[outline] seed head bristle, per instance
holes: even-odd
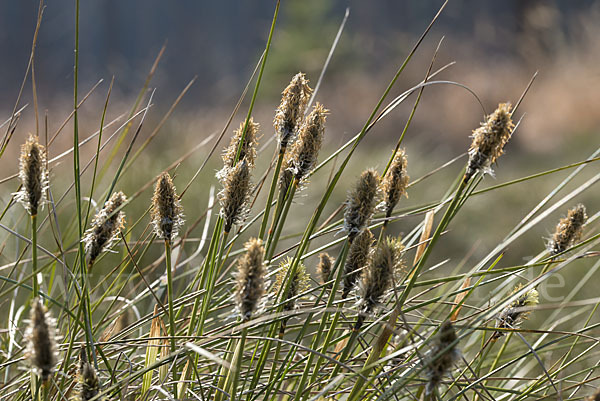
[[[511,137],[514,127],[510,112],[512,107],[510,103],[501,103],[498,107],[487,119],[481,126],[474,131],[472,136],[473,140],[469,152],[469,160],[464,179],[464,181],[468,181],[478,170],[484,173],[492,173],[491,166],[503,153],[504,147]]]
[[[374,236],[368,228],[365,228],[356,236],[350,246],[344,268],[344,276],[343,283],[342,298],[346,299],[356,284],[368,262],[371,249],[375,240]]]
[[[321,148],[326,119],[328,112],[321,104],[317,103],[310,114],[306,118],[300,129],[299,134],[290,151],[286,156],[282,169],[289,172],[300,182],[309,174],[316,164],[318,153]],[[281,174],[280,183],[280,189],[287,189],[290,179],[290,174],[286,175]]]
[[[553,236],[548,245],[549,252],[553,256],[561,253],[565,251],[581,238],[583,231],[583,227],[587,220],[586,208],[583,204],[579,204],[569,210],[566,217],[562,218],[557,225]]]
[[[274,120],[274,126],[276,130],[281,149],[285,149],[290,142],[294,138],[297,128],[300,124],[312,91],[308,84],[308,81],[303,73],[299,73],[294,76],[289,84],[282,93],[281,103],[277,109]]]
[[[83,347],[80,354],[80,362],[78,375],[79,377],[79,393],[76,399],[82,401],[87,401],[97,396],[100,390],[100,384],[95,369],[88,361]]]
[[[319,262],[317,266],[317,272],[321,280],[321,283],[326,285],[327,288],[331,288],[332,284],[327,282],[331,279],[330,278],[331,274],[334,263],[334,259],[326,252],[319,253]]]
[[[391,216],[394,208],[397,204],[402,196],[407,196],[406,190],[409,182],[409,177],[406,170],[407,166],[407,161],[404,149],[399,149],[396,154],[385,176],[384,176],[381,184],[383,196],[382,208],[388,218]]]
[[[235,299],[238,311],[243,320],[248,320],[256,310],[261,299],[264,293],[265,285],[265,278],[266,270],[263,262],[264,250],[261,239],[251,238],[245,245],[246,252],[237,261],[238,267],[236,292]]]
[[[221,214],[224,220],[224,232],[229,233],[233,225],[241,223],[245,217],[247,210],[247,205],[251,190],[250,177],[250,169],[247,162],[244,158],[230,170],[223,181],[223,188],[219,193],[218,197],[221,204]]]
[[[21,188],[18,192],[14,194],[16,201],[20,202],[31,216],[37,215],[39,209],[45,201],[46,197],[46,190],[48,186],[48,175],[46,163],[46,152],[45,147],[40,144],[37,136],[30,135],[27,141],[21,147],[19,176],[21,183]]]
[[[516,329],[522,322],[528,318],[530,311],[529,309],[538,304],[539,300],[539,295],[537,289],[531,289],[517,298],[517,299],[507,306],[500,314],[498,318],[498,322],[496,327],[504,329]],[[502,331],[496,331],[492,337],[496,339],[502,337],[505,333]],[[513,294],[520,291],[523,286],[519,284],[513,291]]]
[[[452,367],[459,354],[456,343],[458,338],[454,328],[450,321],[445,321],[441,326],[435,340],[435,343],[426,361],[427,365],[427,373],[429,380],[426,390],[427,394],[431,394]]]
[[[30,314],[30,324],[26,333],[27,345],[27,356],[34,370],[41,378],[44,383],[52,374],[58,358],[57,356],[55,336],[56,336],[56,325],[54,320],[50,315],[43,303],[38,298],[34,298]]]
[[[253,167],[255,162],[256,157],[257,135],[258,137],[259,124],[255,122],[251,116],[248,122],[243,144],[242,144],[238,160],[238,162],[244,159],[250,167]],[[222,157],[223,161],[223,169],[217,173],[217,177],[222,180],[226,177],[228,170],[234,167],[236,157],[243,132],[245,121],[242,121],[239,127],[235,132],[232,138]]]
[[[121,191],[113,193],[103,207],[95,216],[90,227],[87,231],[83,239],[85,245],[85,249],[88,256],[88,266],[91,267],[96,259],[104,249],[110,248],[118,232],[124,228],[125,220],[125,215],[123,211],[119,210],[127,201],[126,196]]]
[[[379,178],[378,173],[372,169],[368,169],[362,173],[354,189],[348,194],[344,216],[344,228],[348,233],[351,240],[366,226],[374,211],[377,203],[378,194]]]
[[[374,308],[380,304],[382,298],[392,285],[394,281],[394,277],[396,273],[402,266],[402,254],[404,247],[398,238],[387,237],[376,245],[374,250],[371,254],[365,270],[362,275],[360,291],[360,301],[361,309],[364,314],[371,312]]]
[[[166,171],[159,176],[156,184],[152,201],[152,206],[151,215],[155,233],[159,238],[169,242],[178,235],[180,229],[184,222],[183,209],[176,193],[176,189],[170,176]]]
[[[288,273],[292,264],[292,259],[289,258],[280,264],[280,270],[276,276],[275,283],[273,290],[275,294],[278,294],[286,288],[286,277],[290,282],[289,287],[281,299],[285,302],[283,309],[285,311],[292,311],[297,307],[298,295],[306,291],[309,286],[309,276],[304,265],[301,263],[297,264],[295,271]]]

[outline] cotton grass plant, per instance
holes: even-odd
[[[62,126],[42,147],[38,135],[25,138],[20,160],[11,160],[20,177],[1,181],[10,197],[0,217],[4,244],[18,245],[16,253],[3,246],[4,265],[0,274],[0,301],[5,308],[0,334],[0,399],[151,400],[155,399],[244,400],[475,400],[598,399],[597,300],[594,280],[600,268],[597,204],[576,204],[588,193],[597,193],[599,149],[576,162],[506,182],[501,156],[511,152],[511,138],[518,132],[522,101],[533,81],[512,101],[492,105],[472,135],[466,158],[453,156],[419,176],[416,162],[425,158],[402,143],[422,97],[436,85],[462,86],[437,78],[449,65],[434,71],[435,54],[425,77],[392,100],[392,91],[415,53],[428,46],[428,33],[445,7],[445,2],[399,68],[357,134],[337,149],[328,149],[328,117],[336,113],[335,105],[323,105],[307,74],[295,73],[283,87],[281,102],[273,114],[273,128],[254,119],[261,81],[272,78],[265,73],[280,8],[277,2],[265,50],[246,89],[219,136],[210,138],[177,160],[153,160],[161,174],[124,193],[119,190],[186,91],[187,86],[146,142],[138,141],[153,99],[147,93],[160,53],[140,94],[119,125],[105,120],[112,84],[106,93],[99,131],[88,138],[98,141],[88,163],[81,160],[78,107],[88,96],[80,97],[78,55],[74,63],[74,112],[65,120],[72,123],[72,133]],[[490,230],[502,238],[491,251],[462,260],[440,261],[464,220],[467,207],[485,193],[493,197],[524,184],[544,181],[549,195],[539,198],[530,213],[502,217],[516,224],[507,234],[494,227],[494,215],[468,227],[476,236]],[[394,150],[382,160],[360,160],[361,143],[370,141],[369,133],[395,109],[413,108]],[[520,256],[527,262],[513,264],[504,255],[527,236],[539,238],[540,247]],[[545,284],[557,277],[577,280],[558,303],[547,298]],[[434,182],[445,191],[441,197],[419,199],[411,193]],[[28,137],[19,125],[16,106],[5,137],[14,141]],[[61,160],[73,153],[73,181],[65,183],[58,175]],[[211,193],[208,208],[190,194],[199,187]],[[223,148],[217,174],[205,166]],[[188,172],[192,154],[203,154],[205,161]],[[52,139],[72,135],[71,150]],[[77,1],[75,48],[79,46],[79,5]],[[298,207],[298,191],[311,194]],[[546,246],[543,241],[564,212]],[[583,279],[569,272],[586,268]],[[498,181],[488,180],[494,168]],[[273,137],[272,146],[258,147]],[[184,224],[183,203],[189,220]]]

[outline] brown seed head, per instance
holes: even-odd
[[[154,227],[155,234],[160,238],[170,242],[173,238],[177,236],[180,229],[184,222],[183,209],[176,193],[176,189],[169,174],[165,172],[159,176],[156,184],[153,198],[151,214]]]
[[[79,393],[76,399],[82,401],[87,401],[97,396],[100,390],[100,384],[95,369],[88,361],[83,347],[80,354],[79,377]]]
[[[374,236],[368,228],[365,228],[356,236],[350,246],[344,268],[344,275],[342,295],[343,299],[347,298],[357,282],[368,262],[371,249],[375,240]]]
[[[361,281],[361,298],[360,303],[362,308],[362,312],[366,314],[372,311],[380,302],[385,293],[389,290],[393,283],[395,274],[402,266],[402,252],[404,248],[398,239],[392,237],[388,237],[377,245],[368,262]]]
[[[256,155],[257,137],[259,128],[259,124],[255,122],[251,116],[249,121],[239,155],[238,162],[244,159],[250,167],[254,166]],[[239,128],[235,131],[234,135],[231,139],[230,144],[226,149],[222,157],[224,165],[222,170],[217,173],[217,177],[222,180],[227,174],[228,170],[234,167],[235,162],[244,127],[246,121],[242,121]]]
[[[238,311],[243,320],[248,320],[256,310],[259,303],[264,293],[266,269],[263,262],[264,250],[261,239],[251,238],[245,245],[246,253],[237,260],[238,267],[237,282],[235,299]]]
[[[318,153],[321,147],[325,125],[326,118],[328,111],[321,104],[317,103],[312,112],[306,118],[300,129],[300,132],[290,151],[286,156],[283,166],[283,171],[290,171],[298,181],[302,181],[316,165]],[[280,188],[287,188],[286,183],[289,185],[289,176],[282,175],[280,179]]]
[[[87,231],[84,237],[85,249],[88,256],[88,266],[91,267],[96,259],[104,249],[110,248],[118,232],[124,228],[125,218],[124,212],[119,209],[126,203],[127,199],[121,191],[114,193],[95,216],[90,227]]]
[[[587,220],[586,208],[583,204],[579,204],[569,210],[566,217],[561,219],[556,227],[554,235],[548,244],[548,249],[553,256],[561,253],[565,251],[581,238],[583,231],[583,227]]]
[[[510,112],[512,107],[510,103],[501,103],[495,111],[488,117],[486,122],[482,123],[480,127],[474,131],[472,136],[473,140],[469,152],[469,160],[464,180],[468,181],[477,171],[481,171],[485,173],[492,173],[491,166],[503,153],[504,147],[511,137],[514,127]]]
[[[228,234],[234,224],[239,224],[245,217],[247,210],[247,205],[251,190],[250,179],[250,169],[247,162],[244,158],[230,170],[223,181],[223,188],[219,194],[219,200],[221,204],[221,214],[224,220],[224,229]]]
[[[600,401],[600,389],[598,389],[594,394],[590,396],[585,398],[585,401]]]
[[[406,170],[407,166],[407,161],[404,149],[399,149],[396,154],[386,174],[383,179],[381,184],[383,196],[382,209],[386,212],[386,217],[390,217],[394,208],[397,204],[402,196],[407,196],[406,191],[409,181],[409,177]]]
[[[500,314],[498,318],[498,322],[496,327],[504,329],[516,329],[523,321],[527,319],[530,312],[528,309],[533,307],[539,303],[539,295],[536,289],[532,289],[523,294],[505,308]],[[496,331],[492,337],[496,339],[503,336],[505,333],[501,331]],[[520,284],[514,289],[513,294],[520,291],[523,287]]]
[[[55,338],[56,328],[55,322],[39,298],[35,298],[32,304],[30,316],[30,325],[26,333],[27,343],[28,341],[27,352],[27,356],[33,368],[44,382],[51,376],[57,361],[57,355]]]
[[[317,271],[323,285],[325,283],[327,288],[331,288],[332,284],[327,282],[330,280],[331,273],[334,264],[334,260],[328,253],[324,252],[319,254],[319,262],[317,266]]]
[[[426,361],[429,380],[427,387],[427,394],[431,394],[441,381],[446,373],[451,369],[459,354],[456,342],[458,338],[451,322],[446,320],[441,326],[436,338],[435,343]]]
[[[44,202],[48,185],[48,175],[46,163],[46,152],[45,147],[40,144],[37,136],[30,135],[27,141],[21,147],[19,176],[21,181],[21,189],[15,194],[15,199],[20,202],[31,216],[37,215],[39,209]]]
[[[351,240],[366,226],[373,213],[377,203],[379,179],[378,173],[372,169],[368,169],[362,173],[354,189],[348,194],[344,216],[344,228],[348,233]]]
[[[287,284],[286,279],[290,281],[289,287],[281,299],[285,302],[283,309],[285,311],[291,311],[295,309],[297,305],[299,295],[307,290],[309,286],[309,276],[304,265],[301,263],[298,264],[294,272],[289,272],[292,262],[291,258],[286,260],[280,264],[281,269],[276,276],[274,288],[273,289],[274,293],[277,294],[284,290]]]
[[[285,149],[289,142],[294,138],[296,130],[301,121],[306,108],[307,103],[313,90],[308,86],[308,81],[303,73],[299,73],[294,76],[289,84],[282,93],[282,99],[280,104],[276,111],[274,122],[274,126],[276,130],[280,144],[280,148]]]

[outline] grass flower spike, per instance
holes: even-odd
[[[256,310],[265,290],[265,278],[266,270],[263,263],[264,251],[261,240],[253,238],[248,241],[245,245],[245,254],[237,261],[238,267],[237,280],[235,298],[239,314],[243,320],[248,320]]]
[[[348,233],[351,240],[366,226],[374,211],[377,202],[379,179],[378,173],[374,170],[370,169],[362,173],[354,189],[349,192],[346,203],[346,207],[344,215],[344,228]]]
[[[57,355],[55,338],[56,328],[55,320],[51,317],[43,303],[37,298],[33,299],[30,318],[30,325],[26,333],[27,345],[27,356],[32,366],[43,382],[49,379],[57,363]]]
[[[409,177],[406,170],[407,166],[407,161],[404,149],[399,149],[396,154],[386,174],[383,178],[381,185],[382,192],[383,194],[382,209],[385,213],[387,219],[390,217],[394,208],[397,204],[402,196],[407,196],[406,191],[409,181]]]
[[[437,387],[443,378],[450,370],[457,359],[459,354],[455,344],[458,338],[454,328],[450,321],[445,321],[441,326],[439,331],[435,340],[435,344],[427,360],[427,376],[428,374],[427,394],[431,394]]]
[[[498,318],[498,322],[496,327],[504,329],[516,329],[525,320],[526,320],[530,312],[529,309],[538,304],[539,300],[539,295],[536,289],[532,289],[521,295],[501,312]],[[503,336],[505,333],[501,331],[496,331],[492,338],[496,339]],[[521,290],[523,286],[519,285],[514,289],[513,294]]]
[[[485,173],[492,173],[491,166],[503,153],[504,147],[509,140],[513,132],[514,126],[511,116],[511,103],[501,103],[498,107],[479,128],[474,131],[472,136],[473,140],[469,152],[469,159],[464,179],[465,183],[478,171]]]
[[[178,235],[179,230],[184,222],[183,209],[180,204],[178,197],[176,193],[176,189],[169,174],[165,172],[160,175],[156,184],[153,197],[151,215],[155,233],[158,237],[170,243],[174,237]]]
[[[362,275],[360,291],[360,303],[362,312],[366,314],[372,311],[380,302],[385,293],[391,288],[395,274],[402,267],[402,252],[404,248],[398,239],[392,237],[388,237],[378,244],[371,256],[366,269]]]
[[[21,181],[21,188],[15,195],[15,199],[20,202],[31,216],[36,216],[40,207],[42,206],[46,198],[46,191],[48,184],[48,175],[46,163],[46,150],[39,142],[38,137],[34,136],[30,136],[26,143],[21,146],[19,177]]]
[[[80,362],[78,375],[79,377],[79,393],[77,399],[79,401],[87,401],[92,399],[97,396],[100,390],[100,384],[95,369],[88,361],[83,347],[80,354]]]
[[[219,200],[221,204],[221,214],[224,220],[224,232],[229,233],[234,224],[239,224],[245,217],[247,210],[247,205],[249,198],[251,189],[250,180],[250,169],[247,161],[243,159],[232,168],[228,173],[223,182],[223,188],[219,194]]]
[[[297,128],[301,122],[312,91],[308,84],[308,81],[303,73],[299,73],[294,76],[289,84],[282,93],[282,98],[279,106],[276,111],[274,122],[274,126],[276,130],[281,149],[285,150],[287,146],[294,137]]]
[[[586,208],[583,204],[579,204],[569,210],[566,217],[562,218],[557,225],[552,238],[548,244],[548,249],[553,256],[561,253],[565,251],[581,238],[583,231],[583,227],[587,220]]]
[[[277,294],[284,290],[286,286],[286,278],[291,281],[282,299],[285,303],[283,309],[285,311],[291,311],[295,309],[297,305],[297,296],[307,290],[308,288],[309,277],[303,264],[299,262],[292,276],[289,272],[292,260],[289,259],[281,263],[281,268],[276,277],[273,289],[274,293]]]
[[[327,284],[326,283],[329,281],[333,267],[334,261],[332,257],[326,252],[319,253],[319,262],[316,269],[319,276],[321,280],[321,284],[326,284],[327,288],[331,288],[331,283]]]
[[[350,247],[348,256],[345,263],[344,270],[342,296],[345,300],[356,284],[368,262],[371,249],[375,240],[374,236],[369,229],[363,229],[355,238]]]
[[[254,122],[253,118],[250,118],[240,151],[238,161],[246,160],[250,167],[254,166],[256,155],[257,138],[259,127],[258,123]],[[245,122],[244,120],[235,132],[231,140],[222,157],[223,161],[223,169],[217,173],[217,177],[222,180],[230,169],[234,167],[237,153],[242,139]]]
[[[117,232],[124,228],[125,219],[125,215],[123,211],[119,210],[127,201],[126,196],[121,192],[115,192],[104,205],[102,209],[95,215],[91,226],[86,233],[84,239],[86,252],[88,256],[88,266],[92,266],[94,262],[103,250],[109,248],[116,237]]]

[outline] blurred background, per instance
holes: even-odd
[[[80,97],[100,79],[105,79],[81,109],[82,138],[98,130],[109,81],[116,77],[106,121],[130,110],[162,45],[167,48],[149,87],[157,89],[140,141],[147,138],[189,80],[198,78],[153,141],[120,183],[131,194],[194,146],[223,128],[263,51],[273,15],[275,1],[215,1],[106,0],[80,3]],[[444,38],[434,69],[457,61],[438,78],[460,82],[476,92],[488,114],[502,101],[516,102],[535,71],[540,74],[519,110],[517,118],[526,115],[498,168],[496,181],[488,177],[484,183],[491,185],[586,159],[599,144],[600,106],[600,1],[514,0],[510,1],[452,0],[391,93],[395,96],[422,80],[440,39]],[[254,115],[263,127],[263,143],[273,136],[272,121],[282,90],[297,71],[304,71],[314,87],[347,7],[350,11],[349,19],[316,99],[330,108],[324,156],[340,146],[360,130],[392,76],[443,1],[283,0]],[[482,121],[484,112],[474,96],[458,86],[437,85],[428,87],[405,139],[411,177],[418,178],[465,151],[470,143],[469,134]],[[484,255],[569,172],[472,199],[447,239],[446,255],[460,260]],[[35,73],[40,114],[47,113],[49,132],[55,132],[72,109],[74,26],[74,0],[49,0],[46,5],[35,57]],[[0,113],[3,121],[10,116],[28,62],[38,6],[37,0],[0,1],[0,52],[4,55],[0,83]],[[414,104],[413,96],[376,127],[361,145],[334,197],[330,211],[338,208],[355,177],[366,167],[383,168]],[[29,103],[7,152],[1,163],[5,177],[17,171],[16,154],[27,133],[36,131],[30,79],[20,104]],[[459,169],[457,165],[410,190],[406,208],[440,199]],[[507,260],[516,263],[541,251],[564,209],[518,244]],[[220,166],[215,156],[183,201],[191,221],[197,208],[207,203],[207,186],[215,184],[213,173]],[[208,154],[208,146],[191,156],[178,171],[178,185],[184,186]],[[322,187],[308,188],[297,202],[310,215]],[[67,149],[71,141],[69,124],[50,150],[51,157]],[[148,189],[140,197],[131,222],[144,212],[149,197]],[[54,179],[69,178],[69,161],[53,168]],[[224,145],[247,111],[248,98],[227,133]],[[598,197],[584,196],[576,201],[587,201],[592,214],[598,209]],[[422,216],[396,225],[398,233],[411,229]],[[16,188],[16,180],[4,184],[4,199]],[[261,173],[272,155],[270,147],[262,160]],[[95,144],[81,150],[89,157],[95,150]],[[318,182],[328,179],[329,170],[313,179]],[[299,219],[297,230],[307,223]],[[597,172],[595,163],[587,170]]]

